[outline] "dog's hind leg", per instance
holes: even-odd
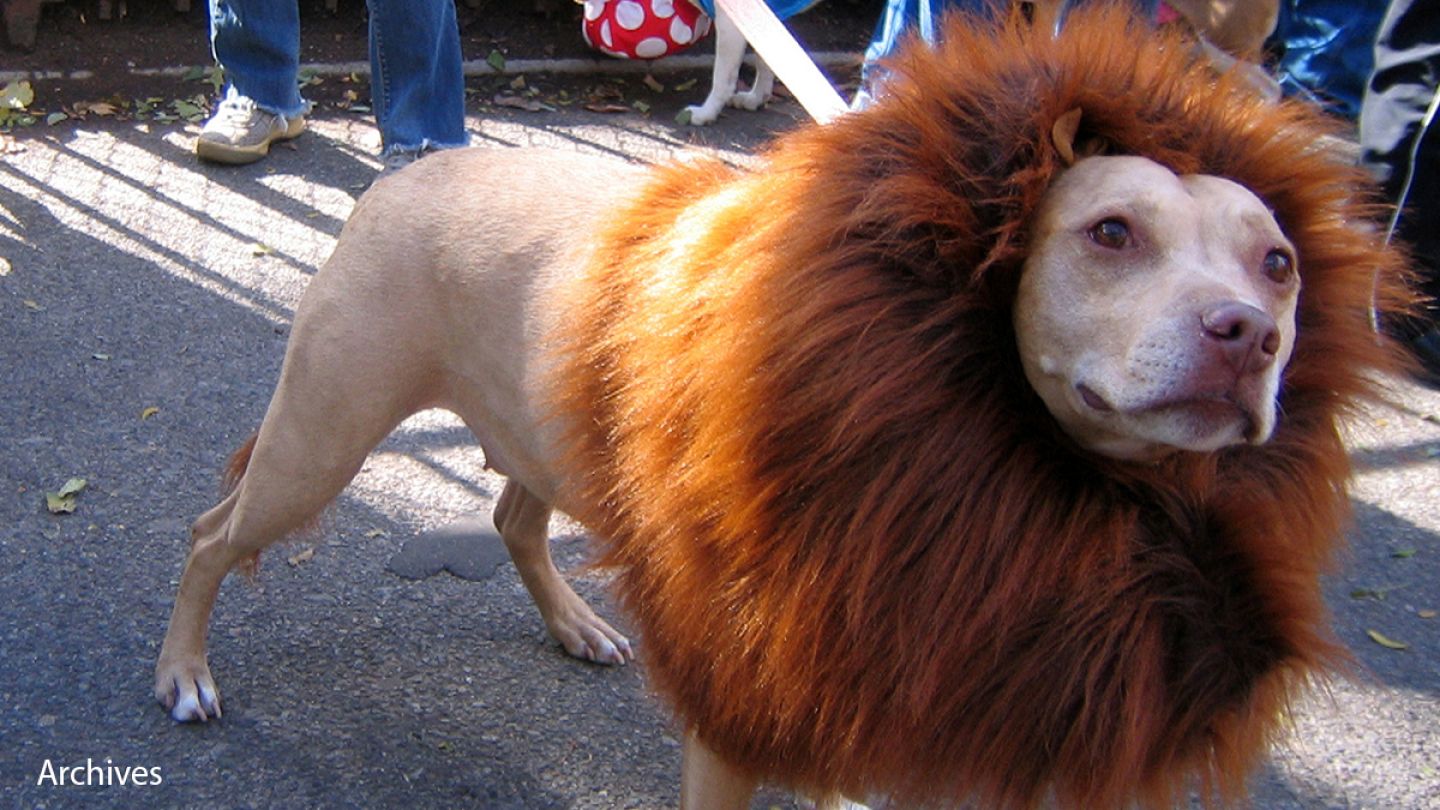
[[[765,60],[757,55],[755,78],[751,88],[745,92],[735,94],[729,101],[730,106],[748,110],[757,110],[764,106],[773,94],[775,76],[773,71]]]
[[[192,543],[156,667],[155,696],[177,721],[205,720],[221,715],[220,697],[207,663],[205,644],[208,622],[221,582],[231,570],[290,533],[309,524],[357,473],[368,454],[403,418],[424,405],[424,382],[429,372],[413,351],[386,326],[396,318],[374,317],[358,308],[344,314],[318,305],[308,315],[303,303],[295,325],[280,381],[238,483],[226,498],[192,524]],[[356,329],[357,320],[369,329]]]
[[[570,655],[598,663],[623,665],[633,657],[630,641],[595,614],[561,576],[551,556],[548,538],[548,525],[552,507],[512,478],[507,482],[494,511],[494,521],[525,585],[537,606],[549,632]]]

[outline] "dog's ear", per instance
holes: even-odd
[[[1096,135],[1082,135],[1081,129],[1083,110],[1078,107],[1070,110],[1057,117],[1051,129],[1051,141],[1063,163],[1068,167],[1085,157],[1109,153],[1108,144],[1103,137]]]
[[[1076,162],[1075,143],[1083,113],[1082,109],[1077,107],[1066,112],[1057,118],[1052,127],[1051,134],[1052,143],[1064,164],[1069,167]]]

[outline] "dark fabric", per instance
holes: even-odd
[[[1271,37],[1270,47],[1278,56],[1273,68],[1285,94],[1309,99],[1344,117],[1353,118],[1359,113],[1367,82],[1373,66],[1375,34],[1385,10],[1384,0],[1281,0],[1275,34]]]
[[[1362,160],[1376,173],[1388,198],[1401,207],[1396,234],[1413,247],[1423,279],[1422,290],[1432,298],[1440,298],[1440,160],[1440,136],[1427,116],[1433,120],[1440,65],[1440,3],[1435,0],[1392,0],[1380,27],[1375,47],[1375,67],[1360,116]],[[1428,327],[1436,326],[1435,307],[1432,303]]]

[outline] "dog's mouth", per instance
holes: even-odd
[[[1254,408],[1242,401],[1235,391],[1188,393],[1182,396],[1166,397],[1121,409],[1085,383],[1078,383],[1075,390],[1085,406],[1103,418],[1119,415],[1135,418],[1160,418],[1173,424],[1184,425],[1186,433],[1198,438],[1236,432],[1248,443],[1257,443],[1266,438],[1260,435],[1262,420]]]

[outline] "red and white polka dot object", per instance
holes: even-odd
[[[705,36],[710,29],[710,18],[689,0],[584,0],[582,32],[588,45],[604,53],[621,58],[654,59],[680,52]]]

